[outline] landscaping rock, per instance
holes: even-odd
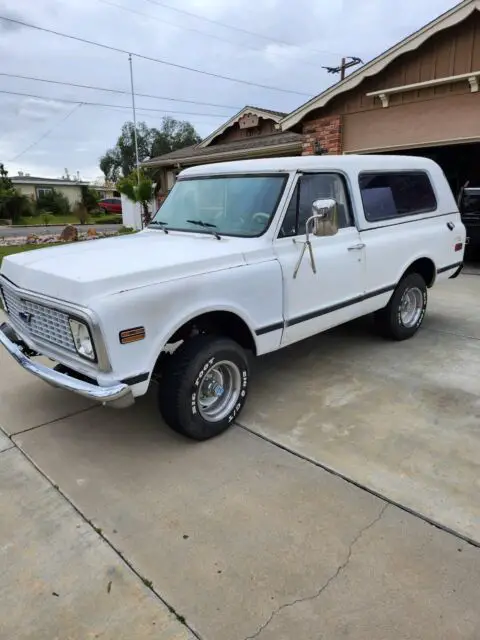
[[[37,244],[38,240],[38,236],[34,234],[29,234],[27,237],[26,244]]]
[[[72,225],[67,225],[63,230],[60,235],[60,241],[67,242],[74,242],[78,240],[78,231],[76,227]]]
[[[87,236],[91,238],[95,237],[97,236],[97,232],[95,228],[89,228],[87,232]]]

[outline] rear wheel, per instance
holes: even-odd
[[[419,329],[423,321],[427,305],[427,286],[422,276],[416,273],[411,273],[402,278],[395,290],[390,301],[386,307],[375,314],[376,326],[384,337],[400,341],[412,337]]]
[[[188,340],[175,351],[166,363],[159,389],[159,408],[166,423],[174,430],[190,438],[197,440],[206,440],[218,435],[227,429],[239,415],[246,401],[249,378],[248,363],[245,351],[234,341],[226,338],[204,335],[200,335]]]

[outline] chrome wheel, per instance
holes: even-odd
[[[216,422],[224,419],[229,415],[236,405],[241,394],[242,380],[240,371],[236,364],[230,361],[224,360],[216,363],[207,370],[204,376],[197,393],[198,409],[201,416],[205,420],[211,422]]]
[[[402,297],[400,305],[400,318],[404,327],[410,328],[415,326],[421,317],[424,306],[424,299],[423,292],[417,287],[412,287],[405,291]]]

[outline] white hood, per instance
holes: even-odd
[[[3,260],[1,274],[21,288],[85,306],[91,298],[151,284],[241,265],[245,263],[243,251],[250,243],[248,239],[224,237],[219,241],[212,235],[172,232],[167,233],[157,230],[146,230],[141,233],[106,239],[74,243],[63,246],[40,249],[12,255]]]

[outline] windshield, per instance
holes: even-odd
[[[152,221],[150,229],[167,229],[236,236],[253,237],[262,235],[269,226],[279,202],[287,179],[287,173],[274,175],[224,176],[207,178],[179,179]]]

